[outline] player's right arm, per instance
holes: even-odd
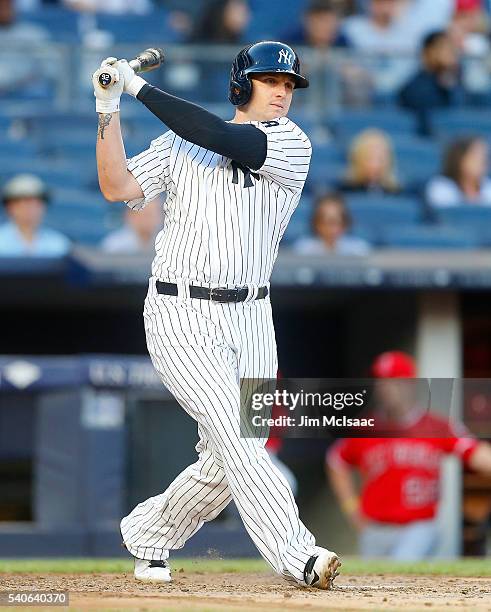
[[[105,198],[110,201],[118,201],[139,199],[143,197],[143,191],[132,173],[128,171],[125,150],[121,130],[119,112],[119,102],[123,89],[124,82],[119,79],[119,72],[108,63],[102,63],[100,69],[94,73],[93,78],[94,91],[96,98],[96,109],[98,113],[98,128],[96,146],[97,168],[100,187]],[[115,82],[106,89],[102,88],[97,80],[101,71],[108,72],[114,72]]]

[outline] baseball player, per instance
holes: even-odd
[[[414,387],[396,385],[381,386],[378,399],[379,416],[390,430],[402,432],[399,437],[361,438],[349,438],[337,441],[329,450],[327,456],[327,469],[334,491],[347,518],[360,534],[360,551],[363,557],[388,557],[398,560],[419,560],[431,556],[436,551],[441,537],[436,517],[439,498],[441,461],[446,454],[455,454],[469,469],[485,474],[491,474],[491,445],[472,438],[460,424],[454,425],[442,417],[425,411],[410,397]],[[376,379],[399,378],[415,378],[417,366],[410,356],[399,351],[390,351],[377,356],[372,367],[372,374]],[[358,497],[352,472],[357,469],[362,477],[362,489]]]
[[[277,356],[268,283],[282,235],[298,203],[307,175],[311,154],[309,138],[287,117],[294,89],[308,87],[308,80],[300,74],[299,58],[293,49],[279,42],[263,41],[247,47],[237,55],[231,69],[229,99],[236,109],[233,119],[227,122],[200,107],[155,88],[134,73],[126,61],[109,58],[93,76],[99,124],[97,143],[97,161],[100,187],[107,200],[124,201],[136,211],[164,192],[164,225],[156,240],[156,252],[143,313],[149,354],[163,382],[198,425],[198,461],[183,471],[163,493],[142,502],[120,523],[124,544],[135,559],[135,578],[153,582],[170,582],[169,550],[178,549],[208,521],[214,519],[233,498],[247,530],[264,559],[285,579],[324,589],[330,588],[341,564],[336,554],[316,545],[314,537],[301,521],[290,487],[264,449],[265,439],[241,439],[239,429],[240,379],[276,378]],[[148,149],[127,161],[119,121],[120,97],[123,91],[137,98],[170,129],[151,142]],[[111,75],[116,82],[105,90],[99,84],[99,74]]]

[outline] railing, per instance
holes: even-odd
[[[157,40],[143,41],[137,44],[91,47],[61,43],[43,43],[26,49],[25,45],[3,45],[0,36],[0,109],[22,108],[22,104],[26,105],[43,103],[50,104],[60,110],[93,108],[91,75],[103,58],[109,55],[131,58],[146,47],[159,45]],[[302,60],[302,70],[310,78],[311,87],[295,96],[294,110],[303,110],[317,119],[334,114],[342,108],[365,107],[375,102],[380,104],[391,100],[399,88],[418,66],[417,55],[377,54],[368,55],[346,50],[322,52],[306,48],[298,50]],[[228,77],[232,60],[240,47],[235,46],[206,46],[173,44],[164,46],[166,60],[162,69],[146,74],[149,81],[178,95],[207,105],[222,114],[231,112],[227,98]],[[462,64],[463,84],[471,100],[488,102],[491,79],[487,58],[467,57]]]

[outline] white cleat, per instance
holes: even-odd
[[[310,586],[321,589],[328,590],[333,589],[333,581],[339,573],[341,562],[339,558],[335,553],[320,547],[316,547],[316,553],[310,558],[305,567],[304,574],[305,583]]]
[[[167,561],[144,560],[135,558],[135,564],[134,573],[135,579],[143,582],[158,583],[168,583],[172,580],[170,567]]]

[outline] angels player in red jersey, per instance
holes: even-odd
[[[472,438],[461,425],[453,425],[446,419],[423,410],[414,403],[409,410],[403,406],[401,395],[385,391],[379,398],[381,411],[392,422],[397,421],[407,437],[387,438],[348,438],[337,441],[327,452],[326,466],[335,494],[346,516],[359,532],[360,553],[365,557],[389,557],[400,560],[416,560],[431,556],[439,543],[439,532],[436,518],[439,498],[441,461],[447,453],[457,455],[469,469],[491,475],[491,445]],[[413,378],[417,375],[415,363],[409,355],[396,351],[380,354],[372,365],[372,375],[377,378]],[[361,493],[357,493],[353,476],[354,470],[359,470],[362,480]]]

